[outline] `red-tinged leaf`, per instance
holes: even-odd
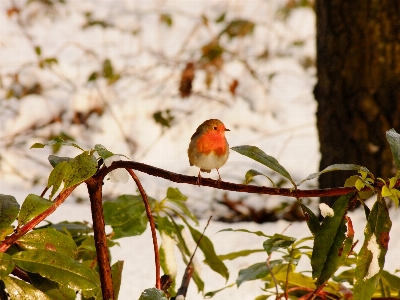
[[[383,269],[389,241],[389,234],[392,223],[384,200],[378,193],[378,199],[371,210],[364,232],[364,243],[357,257],[357,261],[354,279],[354,299],[370,299],[375,292],[375,288],[380,278],[381,273]]]

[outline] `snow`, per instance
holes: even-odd
[[[0,1],[0,142],[0,193],[14,195],[20,204],[29,193],[41,194],[51,168],[47,161],[50,149],[28,149],[34,142],[47,142],[50,137],[64,132],[76,138],[76,143],[86,149],[100,143],[112,152],[126,155],[131,159],[181,174],[197,176],[198,168],[188,166],[187,149],[191,135],[204,120],[218,117],[231,131],[226,135],[230,146],[253,145],[279,160],[297,182],[318,171],[320,157],[315,115],[317,105],[312,94],[316,79],[316,67],[303,63],[309,59],[315,60],[315,15],[311,8],[296,8],[285,19],[276,12],[288,2],[284,0],[224,1],[185,1],[71,0],[47,9],[35,1],[23,10],[22,21],[26,21],[26,27],[19,26],[16,13],[9,17],[4,13],[15,3],[23,8],[25,0]],[[225,11],[227,20],[247,18],[257,23],[252,37],[225,42],[228,51],[237,55],[228,58],[209,88],[205,84],[206,72],[198,69],[193,84],[194,95],[182,100],[177,93],[180,74],[187,62],[198,58],[197,49],[206,44],[223,29],[223,24],[213,22]],[[125,260],[120,299],[138,299],[144,289],[155,285],[151,233],[147,230],[142,236],[119,239],[121,247],[112,248],[112,261]],[[260,230],[269,235],[283,232],[290,224],[284,221],[262,224],[247,223],[227,224],[212,221],[205,234],[213,241],[218,255],[245,249],[262,249],[263,238],[244,233],[217,232],[225,228]],[[137,172],[148,195],[158,199],[164,198],[168,186],[176,187],[189,197],[188,204],[192,212],[205,219],[225,212],[216,202],[226,193],[216,189],[178,184]],[[227,163],[219,170],[223,181],[243,183],[245,173],[251,168],[263,172],[277,181],[281,178],[263,166],[231,150]],[[76,198],[87,199],[87,189],[81,185],[67,201],[50,216],[49,221],[91,221],[90,205],[74,203]],[[239,289],[229,288],[218,294],[215,299],[252,299],[263,293],[261,281],[244,282]],[[276,207],[286,200],[281,197],[238,193],[227,193],[230,200],[244,200],[257,209]],[[202,253],[197,251],[194,263],[201,266],[206,292],[226,286],[225,280],[202,263]],[[266,253],[256,253],[244,258],[226,262],[230,273],[229,283],[234,282],[239,270],[266,259]],[[94,72],[102,72],[104,59],[111,59],[115,71],[124,75],[112,85],[104,77],[88,83],[89,76]],[[134,183],[114,184],[106,181],[103,192],[109,197],[135,193]],[[386,258],[388,272],[400,268],[397,251],[400,241],[392,238]],[[162,128],[154,122],[153,112],[170,109],[175,116],[170,128]],[[363,240],[364,214],[359,210],[349,214],[355,227],[355,239]],[[298,238],[311,235],[304,221],[289,227],[284,234]],[[114,27],[95,26],[82,30],[87,21],[83,14],[90,11],[94,20],[107,19]],[[99,107],[104,113],[90,115],[84,125],[71,122],[77,114],[84,114]],[[400,218],[399,211],[390,210],[393,225],[391,236],[400,236],[400,227],[395,224]],[[59,63],[43,69],[37,67],[38,59],[55,57]],[[24,89],[39,84],[44,92],[18,98]],[[159,22],[159,13],[170,13],[173,18],[172,29]],[[57,155],[72,157],[79,154],[79,150],[64,146]],[[190,299],[203,299],[191,282],[188,293]],[[233,79],[240,80],[235,96],[226,91]],[[267,179],[257,176],[252,184],[271,186]],[[178,258],[178,282],[186,268]],[[299,269],[310,270],[309,260],[301,259]],[[302,184],[303,189],[316,187],[316,179]],[[217,179],[219,174],[214,170],[203,176]],[[41,58],[34,53],[33,44],[41,47]],[[15,95],[5,99],[10,85]],[[208,26],[203,26],[201,15],[208,17]],[[268,53],[267,59],[255,59],[264,53]],[[206,221],[202,220],[198,229],[204,228]],[[310,206],[318,209],[315,200]]]
[[[116,183],[120,182],[123,183],[127,183],[129,179],[129,175],[126,171],[125,169],[117,169],[112,171],[107,175],[112,183]],[[112,162],[117,161],[121,161],[121,156],[119,155],[114,155],[105,159],[104,158],[104,163],[107,167],[111,166]]]
[[[326,204],[324,203],[320,203],[319,206],[321,214],[324,218],[327,216],[332,217],[334,216],[334,212],[333,209]]]
[[[175,277],[177,274],[177,263],[175,255],[175,249],[176,243],[174,239],[173,239],[168,235],[163,232],[161,234],[161,238],[162,242],[160,247],[164,253],[165,257],[165,263],[167,267],[167,271],[166,273],[172,277]]]
[[[379,273],[380,269],[379,262],[380,253],[381,253],[380,247],[377,241],[375,234],[373,233],[368,243],[367,248],[372,254],[372,258],[368,268],[368,272],[366,276],[365,275],[364,280],[366,280],[373,277],[374,276]]]

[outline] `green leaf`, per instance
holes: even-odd
[[[58,64],[58,62],[57,58],[53,57],[50,57],[40,60],[39,65],[40,68],[48,67],[52,65],[53,64]]]
[[[75,158],[68,162],[69,168],[67,168],[64,179],[64,189],[68,188],[82,182],[87,179],[91,178],[97,171],[97,161],[95,157],[87,151],[84,151],[83,153],[75,157]]]
[[[58,163],[63,162],[63,161],[68,162],[72,160],[72,158],[68,157],[61,157],[54,155],[49,155],[48,159],[50,163],[53,167],[54,168]]]
[[[288,179],[295,185],[290,175],[284,167],[280,165],[278,161],[273,157],[268,155],[260,149],[258,147],[254,146],[243,145],[243,146],[232,147],[231,149],[256,161],[266,166]]]
[[[221,33],[220,35],[224,33],[225,33],[231,38],[238,37],[242,37],[250,34],[253,32],[255,25],[253,22],[246,20],[237,19],[230,22],[226,27]]]
[[[49,176],[47,187],[48,188],[53,187],[49,197],[50,201],[52,198],[59,189],[64,179],[65,175],[68,171],[70,167],[69,163],[66,161],[62,161],[64,162],[59,162],[53,169]]]
[[[0,253],[0,278],[3,278],[8,276],[13,270],[15,265],[13,261],[11,256],[5,253],[1,252]]]
[[[345,228],[343,229],[342,223],[343,219],[347,212],[349,202],[355,194],[350,192],[349,194],[342,196],[336,201],[332,207],[335,216],[325,218],[318,232],[315,237],[311,260],[312,270],[312,277],[315,278],[325,277],[325,273],[321,274],[328,267],[324,265],[329,263],[328,255],[337,255],[339,254],[334,254],[335,248],[342,244],[345,238]],[[318,279],[317,278],[317,283],[322,284]]]
[[[41,54],[41,47],[37,46],[35,46],[35,52],[39,57]]]
[[[397,177],[393,177],[389,179],[390,184],[389,187],[391,189],[394,187],[398,179]]]
[[[201,238],[202,234],[198,231],[192,227],[185,221],[186,224],[189,229],[192,236],[195,242],[197,242],[201,239],[199,246],[200,250],[204,253],[205,259],[205,263],[213,270],[222,276],[223,276],[227,281],[229,277],[229,273],[227,268],[220,258],[217,255],[215,251],[212,243],[208,237],[204,235]]]
[[[143,201],[141,196],[127,195],[123,195],[112,201],[107,201],[103,203],[104,217],[106,225],[111,225],[115,233],[112,239],[115,239],[130,236],[141,235],[145,230],[148,222]]]
[[[52,299],[63,300],[75,300],[76,298],[76,294],[75,290],[72,289],[65,286],[62,286],[55,282],[43,277],[38,274],[34,273],[29,273],[29,277],[31,280],[33,286],[38,289],[42,291],[48,296]]]
[[[397,170],[400,170],[400,135],[393,129],[391,129],[386,132],[386,137],[390,146],[392,154]]]
[[[308,226],[313,236],[317,235],[321,227],[318,219],[314,213],[306,206],[301,203],[302,204],[300,204]]]
[[[88,82],[95,81],[99,76],[98,72],[95,72],[91,73],[91,74],[88,79]]]
[[[122,273],[123,269],[124,261],[118,261],[111,266],[114,294],[115,299],[113,300],[118,300],[118,297],[122,280]]]
[[[14,231],[15,230],[13,226],[9,226],[9,227],[2,229],[0,229],[0,242],[4,240],[7,236],[13,233]]]
[[[9,295],[11,299],[26,300],[53,300],[51,298],[41,291],[37,289],[30,284],[26,283],[26,282],[13,277],[7,277],[2,279],[7,289]]]
[[[174,117],[169,109],[164,110],[166,111],[155,111],[157,112],[153,113],[153,117],[154,121],[164,127],[170,128],[175,117]]]
[[[34,143],[30,148],[30,149],[37,148],[43,148],[47,145],[46,144],[40,143]]]
[[[201,60],[207,63],[213,63],[220,58],[223,54],[225,50],[224,49],[219,43],[218,41],[214,40],[208,44],[204,45],[201,50],[202,50],[202,55]]]
[[[219,292],[228,288],[232,287],[237,283],[233,283],[220,289],[208,292],[204,295],[204,299],[208,299],[213,297],[214,296]]]
[[[18,226],[20,227],[25,224],[31,220],[35,217],[47,210],[49,207],[53,205],[53,202],[39,196],[33,194],[29,194],[26,198],[21,207],[21,209],[18,216]]]
[[[78,248],[78,251],[87,250],[90,252],[93,252],[94,255],[96,251],[96,248],[95,243],[94,236],[86,236],[85,238],[80,244]]]
[[[394,294],[398,295],[400,291],[400,278],[382,269],[381,278],[382,285],[385,290],[389,290],[392,294]]]
[[[286,236],[279,234],[274,234],[271,238],[265,241],[264,240],[263,247],[264,249],[268,254],[269,255],[273,252],[277,250],[282,248],[285,249],[292,245],[296,240],[296,238],[294,238]]]
[[[67,286],[76,290],[94,290],[100,287],[99,277],[95,270],[89,268],[69,257],[63,254],[57,252],[46,250],[31,250],[27,251],[23,251],[19,252],[12,257],[17,266],[29,272],[38,273],[43,276],[64,286]]]
[[[372,295],[374,294],[375,288],[379,280],[383,268],[388,247],[389,238],[389,234],[392,224],[389,215],[385,200],[378,193],[378,198],[371,210],[364,232],[364,243],[357,257],[357,263],[355,273],[355,280],[353,294],[354,292],[354,299],[371,299]]]
[[[24,235],[16,242],[21,249],[26,250],[49,250],[61,253],[72,258],[76,257],[77,246],[71,237],[56,230],[52,228],[45,228],[31,231]]]
[[[8,232],[10,226],[14,221],[18,215],[20,207],[20,206],[17,201],[13,196],[8,195],[0,194],[0,236],[3,236],[3,233]]]
[[[187,196],[183,195],[180,191],[179,189],[175,188],[169,187],[167,191],[167,195],[166,197],[169,201],[173,203],[182,210],[182,212],[192,220],[198,225],[198,220],[193,213],[189,210],[184,202],[187,200]]]
[[[234,252],[229,253],[222,255],[217,256],[222,260],[231,260],[235,259],[239,257],[242,257],[247,256],[253,253],[262,252],[264,252],[264,250],[260,249],[255,249],[251,250],[245,250]]]
[[[84,152],[72,159],[68,161],[62,161],[57,164],[54,168],[50,174],[48,181],[47,188],[53,186],[52,190],[50,194],[50,200],[58,190],[62,183],[64,181],[64,186],[63,190],[80,183],[87,179],[91,178],[97,171],[97,161],[95,157],[88,151],[84,151]]]
[[[317,173],[310,174],[310,175],[299,183],[297,184],[298,186],[305,181],[313,179],[325,173],[335,171],[360,171],[367,172],[373,179],[373,175],[366,167],[358,165],[352,164],[336,164],[329,166],[323,170]]]
[[[73,236],[79,236],[77,235],[92,233],[94,229],[90,227],[86,224],[81,222],[69,222],[65,221],[63,222],[58,223],[54,224],[51,224],[50,227],[65,233],[66,231],[72,235]]]
[[[358,191],[361,191],[365,186],[365,184],[361,181],[363,180],[359,179],[355,182],[355,186]]]
[[[225,20],[226,12],[223,12],[215,21],[216,23],[220,23],[224,21]]]
[[[245,177],[245,182],[244,180],[243,184],[247,184],[252,181],[252,179],[256,176],[263,176],[267,178],[272,184],[275,188],[275,185],[271,178],[256,170],[252,169],[250,169],[250,170],[246,172]]]
[[[33,148],[43,148],[46,146],[63,146],[61,145],[68,146],[72,146],[84,151],[84,149],[83,149],[75,143],[73,142],[68,142],[64,141],[61,137],[57,137],[45,144],[40,143],[36,143],[31,146],[31,150]]]
[[[99,155],[103,160],[114,155],[115,154],[105,148],[104,146],[100,144],[96,144],[94,148],[94,149]]]
[[[299,288],[306,288],[314,290],[316,287],[314,281],[311,277],[298,273],[294,272],[289,272],[289,275],[287,279],[287,264],[286,266],[282,268],[277,272],[276,273],[275,267],[272,271],[276,280],[282,283],[286,283],[286,282],[288,278],[288,284]]]
[[[170,14],[160,14],[160,22],[164,23],[165,24],[169,27],[171,27],[173,23],[172,18]]]
[[[236,283],[238,287],[244,282],[263,278],[267,276],[270,272],[265,261],[260,263],[256,263],[245,269],[240,270],[239,273]],[[282,263],[282,260],[272,260],[274,261],[270,261],[270,266],[271,270],[275,265]]]
[[[259,231],[250,231],[246,229],[235,229],[235,230],[231,228],[226,228],[228,229],[223,229],[217,232],[243,232],[255,234],[255,235],[265,237],[270,238],[273,236],[265,235],[263,232]]]
[[[387,186],[383,186],[382,189],[382,196],[384,197],[391,196],[392,194],[392,193]]]
[[[140,300],[168,300],[166,297],[165,293],[161,290],[159,290],[155,288],[148,288],[150,289],[145,289],[142,293],[139,299]]]
[[[176,232],[176,228],[172,222],[170,221],[169,221],[168,217],[162,217],[158,215],[155,218],[157,229],[160,233],[163,232],[171,237],[173,237],[177,234]],[[180,231],[184,228],[181,224],[180,227],[179,231]]]
[[[327,256],[327,257],[320,275],[315,283],[319,286],[321,285],[330,279],[338,269],[338,268],[342,266],[352,248],[353,244],[354,232],[351,220],[349,217],[343,218],[334,241]]]
[[[104,77],[109,79],[113,78],[114,74],[113,66],[110,59],[105,59],[103,63],[103,73]]]

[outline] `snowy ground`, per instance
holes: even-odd
[[[276,158],[289,171],[297,183],[317,170],[320,157],[315,120],[316,103],[312,93],[316,80],[314,66],[305,67],[301,62],[315,58],[315,18],[311,8],[299,8],[292,11],[286,20],[276,17],[276,11],[288,2],[283,0],[257,1],[85,1],[71,0],[54,10],[44,11],[35,1],[22,15],[25,26],[18,25],[16,14],[6,17],[6,11],[25,2],[16,0],[0,2],[0,146],[2,158],[0,168],[0,193],[14,195],[21,203],[29,192],[39,194],[46,184],[43,174],[48,174],[51,168],[47,163],[48,149],[27,150],[35,142],[45,142],[47,137],[62,131],[72,134],[83,148],[90,148],[99,142],[115,153],[124,153],[132,159],[182,174],[197,175],[198,169],[189,166],[186,152],[190,137],[200,123],[209,118],[220,118],[231,131],[227,135],[230,146],[249,144],[257,146]],[[205,74],[199,70],[192,87],[197,93],[184,100],[179,97],[178,90],[179,76],[187,61],[198,58],[196,50],[220,31],[222,25],[211,22],[228,9],[227,18],[247,18],[257,23],[253,36],[225,43],[239,58],[228,60],[208,91],[204,83]],[[120,299],[137,299],[143,289],[154,286],[154,273],[152,252],[135,249],[151,249],[150,233],[146,231],[142,236],[122,239],[120,248],[113,249],[113,259],[125,261]],[[288,225],[286,221],[259,225],[251,223],[227,224],[212,222],[206,233],[214,243],[218,254],[262,247],[263,239],[249,234],[215,233],[221,229],[229,227],[263,231],[267,234],[281,233]],[[189,197],[188,203],[192,210],[205,218],[222,210],[214,201],[221,198],[222,192],[209,188],[172,184]],[[231,153],[228,163],[220,170],[223,181],[242,182],[246,171],[252,168],[267,172],[265,168],[236,153]],[[50,217],[51,221],[91,221],[89,205],[77,205],[72,198]],[[88,84],[87,79],[92,72],[100,69],[105,58],[110,58],[116,70],[125,76],[111,86],[103,78]],[[240,289],[232,288],[217,295],[215,299],[251,299],[260,294],[259,283],[243,283]],[[138,173],[148,194],[155,198],[162,198],[171,182]],[[278,197],[229,193],[230,199],[246,198],[247,203],[259,208],[276,206],[282,199]],[[395,250],[400,248],[398,227],[394,222],[387,260],[387,270],[391,271],[400,268]],[[265,259],[264,254],[254,254],[246,258],[227,263],[231,275],[229,283],[235,281],[238,270]],[[156,109],[170,109],[176,116],[170,129],[164,130],[154,122],[152,115]],[[104,107],[105,101],[109,105],[102,116],[91,115],[87,122],[90,128],[70,122],[76,112],[84,113],[95,107]],[[43,88],[42,94],[6,98],[9,86],[13,86],[16,93],[24,86],[30,86],[38,82]],[[202,275],[208,291],[223,287],[225,283],[223,278],[204,267]],[[108,18],[114,27],[103,29],[99,25],[82,31],[82,26],[87,21],[83,16],[85,11],[92,11],[94,19]],[[136,188],[132,183],[114,185],[107,183],[104,188],[106,195],[110,196],[122,193],[134,193]],[[37,67],[37,58],[33,45],[40,46],[43,58],[57,57],[58,64],[49,69]],[[285,234],[299,238],[309,235],[305,223],[295,223],[286,230]],[[364,223],[363,212],[351,214],[358,238],[362,240]],[[172,29],[158,23],[159,14],[171,13],[173,20]],[[228,83],[234,78],[240,79],[235,97],[226,92]],[[63,148],[59,156],[73,156],[79,154],[75,149]],[[85,188],[79,187],[73,197],[87,199]],[[192,283],[188,292],[191,299],[201,299]],[[245,58],[259,77],[255,79],[242,62]],[[135,152],[124,141],[123,136],[132,138],[136,144]],[[251,58],[262,54],[266,49],[270,55],[267,60],[258,60]],[[209,27],[202,26],[200,14],[209,17]],[[61,115],[62,119],[40,129],[42,125]],[[399,219],[399,211],[390,211],[393,222]],[[256,184],[269,185],[268,179],[257,179]],[[15,70],[19,70],[19,83],[13,82]],[[307,261],[301,263],[302,269],[310,269]],[[33,133],[30,129],[34,123],[39,129]],[[131,30],[137,30],[142,34],[132,35]],[[304,187],[315,186],[315,180]],[[181,264],[178,279],[184,269]],[[209,176],[217,178],[214,170]],[[37,186],[31,183],[37,177]]]

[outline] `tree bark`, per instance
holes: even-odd
[[[321,155],[320,170],[335,163],[350,163],[364,165],[377,177],[387,178],[395,173],[391,152],[384,133],[391,128],[400,131],[400,1],[386,0],[316,0],[317,32],[317,64],[318,82],[313,93],[318,103],[317,118],[317,126],[319,134]],[[320,188],[343,186],[344,182],[351,174],[347,172],[331,172],[321,176],[319,180]],[[332,204],[336,199],[321,198],[322,202]]]

